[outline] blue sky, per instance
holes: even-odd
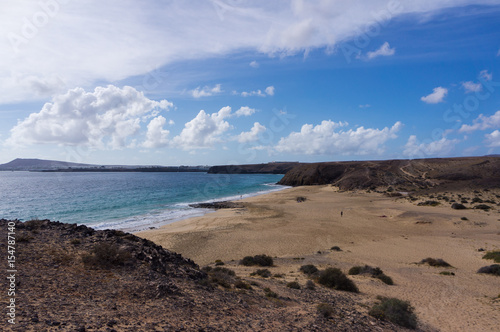
[[[500,0],[409,1],[253,1],[237,0],[183,1],[91,1],[44,0],[40,1],[4,1],[0,13],[0,59],[0,164],[16,158],[39,158],[101,164],[204,165],[277,161],[330,161],[487,155],[500,152]]]

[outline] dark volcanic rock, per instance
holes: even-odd
[[[216,209],[223,209],[238,208],[242,208],[245,206],[241,203],[228,201],[217,201],[219,202],[199,203],[193,204],[189,204],[189,206],[195,208]]]
[[[453,158],[406,160],[335,162],[304,164],[298,165],[284,175],[279,184],[292,186],[309,185],[320,185],[331,184],[345,190],[360,189],[365,189],[390,186],[407,188],[411,190],[430,188],[438,186],[450,188],[459,187],[481,188],[496,187],[500,186],[500,158],[492,156],[486,157],[475,157]]]

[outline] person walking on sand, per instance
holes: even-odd
[[[342,218],[343,215],[343,211],[342,210],[340,214]]]

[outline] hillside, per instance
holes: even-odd
[[[74,167],[90,167],[95,165],[67,162],[50,160],[34,159],[26,159],[18,158],[16,159],[4,164],[0,164],[0,171],[20,171],[37,170],[52,169]]]
[[[432,188],[438,186],[442,189],[467,186],[468,187],[498,187],[500,183],[500,158],[493,156],[479,157],[448,158],[434,159],[404,160],[372,161],[334,162],[306,164],[300,164],[285,174],[279,184],[292,186],[324,184],[331,184],[345,190],[358,189],[365,189],[392,186],[400,190],[411,190]]]
[[[17,283],[16,288],[16,325],[9,325],[5,320],[1,324],[2,330],[23,331],[252,331],[370,331],[374,329],[392,331],[397,330],[394,325],[368,316],[367,311],[357,304],[358,295],[328,289],[319,286],[314,290],[295,290],[287,287],[277,280],[258,279],[251,287],[239,288],[235,286],[238,279],[249,287],[248,275],[241,279],[221,273],[209,276],[192,261],[138,236],[114,230],[96,231],[85,226],[37,220],[23,223],[15,221]],[[7,233],[9,221],[0,219],[0,247],[7,251]],[[327,318],[317,312],[316,305],[321,302],[335,304],[331,317]],[[265,286],[277,293],[275,297],[266,297]],[[6,269],[2,269],[1,277],[5,280]],[[9,301],[5,292],[2,299]]]
[[[260,164],[234,165],[211,166],[207,173],[218,174],[246,174],[261,173],[280,174],[284,174],[300,164],[301,163],[295,162],[270,162],[272,163]]]

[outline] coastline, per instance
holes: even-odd
[[[444,331],[471,330],[494,331],[500,322],[498,311],[500,304],[497,299],[500,287],[500,278],[475,273],[479,268],[492,263],[481,259],[482,255],[477,249],[492,250],[500,248],[500,215],[497,208],[489,212],[474,210],[454,210],[447,206],[419,206],[404,199],[397,199],[366,191],[340,192],[330,186],[292,187],[281,191],[243,199],[244,208],[226,209],[195,218],[175,222],[156,229],[135,234],[192,259],[201,266],[220,259],[240,273],[249,273],[237,265],[238,260],[248,255],[266,254],[280,259],[280,263],[275,270],[286,275],[285,280],[302,279],[303,275],[295,272],[301,264],[314,264],[319,267],[334,266],[346,271],[354,265],[368,265],[380,268],[394,280],[395,286],[389,286],[364,276],[352,276],[362,293],[372,298],[378,295],[395,297],[410,301],[423,322]],[[454,268],[444,269],[415,264],[426,257],[442,258],[451,264]],[[439,275],[444,270],[454,272],[454,276]],[[343,250],[338,253],[329,249],[337,245]],[[297,197],[304,197],[306,201],[298,202]]]

